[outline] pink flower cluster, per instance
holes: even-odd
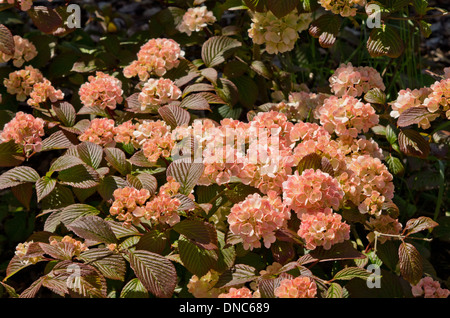
[[[287,179],[283,184],[283,199],[284,203],[296,212],[299,218],[305,213],[315,213],[322,211],[326,208],[333,208],[335,211],[339,209],[343,199],[344,193],[340,186],[338,181],[327,173],[325,173],[320,170],[307,169],[302,172],[301,176],[296,170],[293,175],[289,175]]]
[[[147,81],[153,73],[158,76],[162,76],[169,70],[178,66],[182,57],[184,56],[184,51],[182,51],[178,43],[171,39],[161,38],[156,39],[152,39],[142,46],[137,55],[137,60],[133,61],[130,65],[124,68],[123,72],[125,77],[129,78],[138,76],[141,81]]]
[[[406,88],[408,89],[400,90],[398,93],[397,99],[390,104],[392,110],[389,115],[394,118],[398,118],[400,115],[402,113],[409,108],[421,106],[424,100],[430,93],[430,88],[423,88],[411,90],[412,89]]]
[[[301,91],[303,92],[293,92],[289,94],[288,101],[283,101],[272,107],[271,110],[279,112],[285,114],[290,121],[297,122],[301,122],[309,118],[313,118],[316,109],[321,105],[327,97],[327,95],[319,93],[318,94],[307,92]]]
[[[194,32],[199,32],[209,24],[212,24],[217,21],[212,11],[208,11],[206,6],[199,7],[189,8],[183,16],[182,21],[177,26],[177,28],[180,32],[188,34],[189,36]]]
[[[27,104],[34,107],[38,107],[40,104],[44,103],[48,100],[53,103],[57,102],[59,100],[64,100],[64,93],[60,90],[56,90],[52,85],[50,81],[44,78],[44,82],[39,82],[33,85],[33,89],[30,94],[30,98],[27,100]]]
[[[45,122],[40,118],[36,118],[30,114],[26,114],[23,112],[18,112],[12,120],[5,125],[3,130],[0,135],[1,142],[7,142],[11,140],[23,147],[24,151],[27,155],[30,153],[39,152],[42,148],[42,141],[41,137],[44,136],[44,126]]]
[[[0,52],[0,63],[4,63],[12,60],[15,67],[22,67],[24,63],[30,61],[36,57],[38,53],[33,43],[28,40],[17,35],[14,35],[13,40],[14,38],[14,45],[15,47],[13,55],[8,55],[4,53]]]
[[[430,86],[431,93],[426,97],[423,103],[424,106],[427,107],[428,111],[435,114],[438,110],[442,109],[448,119],[450,119],[450,78],[447,78],[440,81],[436,81],[435,83]]]
[[[275,289],[274,293],[277,298],[315,298],[317,294],[317,286],[315,282],[310,277],[304,276],[300,276],[293,279],[285,279],[281,281],[279,286]]]
[[[301,217],[301,224],[297,234],[304,239],[307,249],[314,250],[316,247],[321,246],[327,250],[331,248],[331,246],[336,244],[341,243],[350,238],[350,226],[342,221],[341,215],[337,213],[333,213],[330,208],[326,208],[321,212],[310,214],[303,214]]]
[[[175,145],[175,142],[172,138],[171,127],[167,125],[164,121],[160,120],[154,121],[146,120],[141,123],[137,123],[134,129],[132,142],[136,149],[142,149],[145,157],[151,162],[155,163],[161,156],[166,158],[170,157],[172,150]]]
[[[363,132],[366,133],[371,128],[379,123],[379,118],[374,108],[368,103],[364,103],[352,96],[344,95],[346,96],[340,97],[332,96],[325,100],[323,105],[318,109],[318,113],[321,125],[331,134],[334,132],[339,136],[349,136],[356,138],[358,134]]]
[[[233,287],[229,289],[228,293],[223,293],[218,296],[218,298],[253,298],[253,294],[252,294],[251,290],[246,287],[236,288]]]
[[[156,79],[150,78],[144,85],[141,92],[138,96],[138,100],[140,103],[140,109],[135,111],[155,111],[161,106],[177,100],[181,98],[182,94],[181,90],[169,79],[159,78],[161,79]]]
[[[354,5],[358,5],[362,6],[366,4],[366,0],[318,0],[319,4],[324,8],[329,11],[330,11],[335,14],[339,14],[344,17],[355,16],[357,11],[357,9]]]
[[[378,88],[383,91],[385,90],[385,86],[379,73],[373,67],[354,67],[351,62],[341,65],[329,79],[331,89],[334,94],[339,97],[346,95],[349,95],[355,97],[359,97],[373,88]]]
[[[260,239],[263,239],[265,248],[269,248],[272,243],[276,240],[275,235],[276,231],[285,226],[290,217],[290,212],[283,203],[281,199],[274,191],[270,191],[267,196],[262,197],[257,193],[250,195],[243,201],[234,205],[231,209],[230,213],[227,217],[231,232],[240,236],[243,240],[244,249],[251,249],[261,247]]]
[[[9,94],[16,95],[16,99],[19,101],[25,101],[32,91],[34,84],[41,82],[45,79],[42,74],[38,69],[36,69],[31,66],[26,66],[25,68],[11,73],[10,72],[9,77],[4,80],[4,84]]]
[[[94,118],[90,123],[89,127],[78,137],[80,141],[86,141],[94,143],[100,145],[104,146],[111,145],[114,141],[115,133],[114,135],[115,124],[114,120],[105,118]]]
[[[427,276],[421,279],[418,284],[412,286],[412,293],[414,297],[435,298],[447,298],[450,294],[450,290],[442,288],[438,281],[434,281],[432,277]]]
[[[20,263],[24,265],[35,264],[43,259],[43,256],[40,255],[36,256],[30,256],[28,255],[28,251],[30,247],[34,242],[32,241],[27,241],[29,242],[20,243],[16,246],[15,253],[15,257],[19,258]]]
[[[87,250],[88,250],[88,248],[85,243],[83,243],[67,235],[60,239],[52,238],[50,238],[50,245],[57,247],[66,252],[70,252],[72,256],[78,256],[83,252]]]
[[[109,108],[110,109],[115,109],[118,104],[122,103],[123,99],[122,95],[123,93],[121,81],[112,76],[99,71],[97,71],[95,76],[89,76],[88,81],[81,86],[78,93],[84,106],[89,107],[99,107],[103,109]]]

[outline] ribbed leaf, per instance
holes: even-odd
[[[61,212],[59,212],[59,220],[66,226],[68,226],[73,222],[80,218],[82,218],[91,215],[97,215],[101,212],[99,210],[92,206],[87,204],[83,204],[77,203],[78,204],[73,204],[63,208]]]
[[[336,283],[331,283],[326,293],[326,298],[343,298],[344,294],[344,292],[343,287]]]
[[[416,285],[422,277],[423,273],[423,266],[422,257],[416,248],[410,243],[402,242],[398,250],[400,271],[403,278],[413,285]]]
[[[93,249],[90,249],[80,254],[79,258],[83,260],[98,269],[101,274],[106,278],[123,281],[125,278],[126,268],[126,264],[124,258],[119,254],[113,252],[107,248],[97,248]]]
[[[1,143],[0,144],[0,167],[11,167],[20,165],[25,159],[24,153],[23,152],[23,148],[11,140],[12,141]]]
[[[193,243],[203,248],[208,249],[218,249],[218,244],[217,233],[215,228],[212,224],[198,220],[192,220],[186,219],[174,225],[173,229],[180,234],[184,235],[187,238]]]
[[[178,242],[178,246],[179,254],[181,261],[186,269],[190,272],[200,277],[204,275],[211,269],[217,268],[218,260],[218,256],[217,251],[213,250],[207,250],[198,246],[188,239],[181,234]]]
[[[16,199],[28,210],[30,209],[31,199],[33,195],[34,191],[33,190],[33,184],[31,183],[24,183],[19,185],[18,185],[11,188],[11,190]]]
[[[58,176],[61,184],[68,185],[73,187],[85,189],[95,187],[98,185],[99,179],[99,175],[93,168],[83,164],[82,164],[60,171],[59,176]]]
[[[201,55],[204,62],[207,67],[213,67],[225,62],[226,57],[230,54],[232,50],[243,45],[239,41],[232,38],[227,37],[223,36],[213,36],[206,41],[203,45]]]
[[[420,216],[420,217],[408,220],[404,228],[403,234],[410,235],[424,230],[433,228],[439,225],[439,224],[431,219],[431,218],[423,216]]]
[[[35,187],[36,186],[37,201],[39,202],[55,189],[53,188],[55,188],[57,181],[58,180],[45,176],[36,181]]]
[[[372,275],[372,273],[363,268],[357,267],[347,267],[336,273],[333,279],[336,280],[350,280],[354,278],[356,278],[365,279],[371,275]]]
[[[267,0],[267,6],[268,8],[276,17],[281,18],[283,17],[294,10],[297,6],[299,4],[299,0]]]
[[[149,298],[148,292],[145,288],[145,287],[142,283],[138,278],[133,278],[135,279],[130,280],[122,289],[120,296],[120,298]]]
[[[381,28],[374,28],[371,32],[369,38],[367,42],[367,49],[369,53],[372,57],[387,56],[393,58],[397,58],[403,53],[404,49],[404,44],[397,32],[393,27],[386,25],[382,25]]]
[[[398,136],[398,140],[399,146],[401,151],[407,155],[422,158],[426,158],[430,152],[430,145],[426,139],[422,137],[420,133],[414,130],[410,129],[404,129],[399,132]]]
[[[386,101],[386,97],[385,93],[378,88],[371,88],[364,96],[364,100],[370,103],[379,104],[384,105]]]
[[[182,194],[189,195],[196,185],[203,173],[204,167],[203,163],[190,162],[190,160],[176,160],[169,165],[166,172],[167,176],[172,176],[175,180],[181,184],[179,192]]]
[[[132,175],[127,175],[127,181],[130,185],[139,190],[142,189],[147,189],[150,193],[152,195],[156,192],[157,188],[157,181],[155,177],[152,174],[148,173],[142,173],[136,176]]]
[[[109,201],[113,199],[113,194],[115,190],[119,188],[123,188],[127,186],[127,182],[123,179],[117,176],[107,176],[102,179],[101,179],[97,188],[98,193],[100,194],[105,201]]]
[[[208,102],[203,95],[199,94],[191,94],[185,97],[179,105],[179,107],[194,110],[211,110]]]
[[[62,102],[56,103],[52,105],[52,108],[56,115],[63,125],[67,127],[71,127],[75,124],[76,118],[76,112],[75,108],[69,103],[64,101]]]
[[[64,21],[56,10],[43,6],[33,6],[28,12],[31,19],[37,28],[41,31],[47,34],[51,34],[64,25]]]
[[[167,105],[158,109],[158,111],[161,116],[166,123],[172,127],[172,129],[185,124],[189,124],[190,120],[190,116],[189,112],[176,105]],[[209,103],[208,106],[209,108]]]
[[[303,157],[300,161],[297,167],[299,174],[302,174],[302,172],[308,169],[312,169],[316,170],[317,169],[321,169],[322,165],[322,157],[314,152]]]
[[[0,24],[0,52],[1,52],[7,55],[14,55],[15,50],[15,46],[14,39],[12,34],[8,28],[2,24]]]
[[[273,278],[261,277],[258,281],[258,289],[260,290],[261,294],[261,298],[276,298],[275,293],[275,289],[279,287],[280,283],[285,279],[291,279],[295,278],[291,275],[286,273],[282,273],[282,274],[275,278]]]
[[[21,167],[16,167],[9,170],[4,173],[0,176],[0,190],[16,186],[26,182],[35,183],[40,178],[39,174],[33,168],[26,166],[19,166]]]
[[[70,223],[67,227],[77,235],[87,240],[108,244],[117,242],[117,239],[114,234],[108,222],[97,216],[92,216],[88,216],[82,217],[73,222]]]
[[[82,165],[85,163],[78,157],[76,157],[72,155],[64,155],[62,156],[57,158],[51,165],[49,171],[51,173],[56,171],[60,171],[68,169],[77,165]]]
[[[46,151],[62,149],[66,149],[72,146],[73,146],[73,142],[68,137],[69,133],[66,131],[61,130],[54,133],[47,138],[43,140],[42,144],[42,148],[41,151]]]
[[[418,106],[420,107],[413,107],[409,108],[400,114],[397,121],[397,125],[400,127],[404,127],[412,125],[417,124],[423,120],[428,118],[430,121],[434,119],[437,115],[436,113],[430,113],[427,108],[423,106]]]
[[[324,14],[310,24],[309,31],[310,35],[314,37],[319,39],[319,43],[321,47],[328,48],[333,46],[336,40],[337,35],[338,35],[341,24],[341,20],[338,15],[330,14]]]
[[[386,159],[386,164],[387,162],[390,171],[395,175],[396,175],[400,176],[404,174],[405,169],[402,163],[399,158],[389,155]]]
[[[126,175],[130,172],[131,172],[131,165],[127,160],[125,153],[121,150],[117,148],[105,148],[104,150],[105,154],[105,158],[112,167],[117,170],[120,174],[125,176]]]
[[[103,148],[99,145],[89,142],[84,142],[69,150],[71,151],[75,151],[76,155],[88,165],[94,168],[94,169],[98,169],[102,160],[103,156]]]
[[[152,252],[157,254],[161,254],[164,250],[166,247],[168,242],[168,238],[166,234],[157,230],[153,230],[144,234],[139,240],[138,244],[136,245],[136,249],[139,250],[144,250]]]
[[[176,286],[177,280],[177,274],[174,265],[166,258],[158,254],[142,250],[137,250],[130,253],[130,265],[136,275],[148,291],[159,298],[170,298],[172,295]]]
[[[259,276],[255,268],[251,266],[243,264],[236,264],[235,266],[221,274],[219,279],[215,286],[219,288],[222,287],[227,287],[239,285],[252,281],[258,278]]]
[[[148,161],[143,152],[144,151],[137,151],[129,160],[129,162],[136,166],[141,167],[151,167],[155,166],[154,164]]]

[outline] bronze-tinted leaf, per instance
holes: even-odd
[[[0,24],[0,52],[1,52],[7,55],[14,55],[15,49],[14,37],[8,28],[2,24]]]
[[[410,243],[402,242],[400,246],[398,251],[399,257],[399,265],[401,274],[403,278],[413,285],[416,285],[422,277],[423,273],[423,267],[422,256],[414,246]]]
[[[394,27],[383,24],[380,28],[374,28],[371,32],[369,38],[367,42],[367,49],[369,53],[372,57],[387,56],[392,58],[396,58],[400,56],[404,51],[404,45],[403,41]]]
[[[407,155],[422,158],[426,158],[429,154],[431,149],[428,141],[418,132],[414,130],[410,129],[404,129],[399,132],[398,136],[398,140],[399,146],[401,151]]]

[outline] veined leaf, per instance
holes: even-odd
[[[99,179],[99,174],[91,167],[84,164],[80,164],[70,168],[60,171],[58,176],[61,184],[68,185],[73,187],[85,189],[95,187],[98,185]]]
[[[221,274],[219,279],[215,286],[219,288],[224,287],[229,287],[243,284],[254,280],[258,278],[259,276],[255,268],[251,266],[243,264],[236,264],[235,266]]]
[[[400,56],[404,51],[404,45],[403,41],[400,37],[397,32],[393,27],[386,25],[382,25],[381,28],[374,28],[371,32],[369,38],[367,42],[367,49],[369,53],[372,57],[387,56],[392,58],[396,58]]]
[[[410,129],[404,129],[399,132],[398,136],[398,140],[399,146],[401,151],[407,155],[422,158],[426,158],[431,151],[429,142],[422,137],[420,133],[414,130]]]
[[[126,269],[126,264],[124,258],[119,254],[113,252],[107,248],[96,248],[94,249],[90,249],[80,254],[79,258],[83,260],[93,266],[106,278],[123,281],[125,279]]]
[[[283,17],[294,10],[297,6],[299,4],[299,0],[267,0],[267,6],[268,8],[276,17],[281,18]]]
[[[127,181],[117,176],[107,176],[105,177],[99,181],[99,185],[97,186],[97,190],[98,192],[105,201],[108,201],[113,200],[113,194],[115,190],[119,188],[123,188],[127,186]]]
[[[336,280],[350,280],[354,278],[356,278],[365,279],[371,275],[372,275],[372,273],[363,268],[357,267],[347,267],[336,273],[333,279]]]
[[[206,66],[210,68],[218,65],[225,62],[226,57],[230,54],[233,49],[240,47],[242,43],[235,39],[223,36],[213,36],[206,41],[203,45],[201,54],[204,62]]]
[[[142,283],[138,278],[133,278],[135,279],[130,280],[122,289],[120,296],[120,298],[149,298],[148,292],[145,287]]]
[[[172,176],[175,180],[181,184],[179,192],[182,194],[189,195],[196,185],[203,173],[204,167],[203,163],[191,162],[188,160],[176,160],[171,163],[168,168],[166,172],[167,176]]]
[[[324,14],[310,24],[309,31],[310,35],[314,37],[319,39],[319,43],[321,47],[328,48],[333,46],[335,42],[340,29],[341,24],[341,20],[338,15],[330,14]]]
[[[344,292],[342,286],[336,283],[331,283],[326,293],[326,298],[343,298]]]
[[[71,127],[75,124],[76,118],[76,112],[75,108],[69,103],[64,101],[62,102],[56,103],[52,105],[52,108],[56,115],[63,125],[67,127]]]
[[[164,121],[174,129],[177,127],[187,124],[189,124],[190,120],[190,116],[189,112],[178,106],[174,105],[167,105],[158,109],[159,114],[160,114]],[[208,106],[209,108],[209,103]]]
[[[25,158],[25,156],[23,152],[23,148],[12,140],[11,141],[2,143],[0,143],[0,167],[10,167],[17,166],[24,162]]]
[[[413,107],[409,108],[400,114],[397,121],[397,125],[400,127],[404,127],[420,123],[423,120],[428,118],[430,121],[434,120],[438,115],[439,117],[439,113],[430,113],[427,108],[423,106],[418,106],[420,107]]]
[[[433,228],[439,225],[439,224],[431,219],[431,218],[423,216],[420,216],[420,217],[408,220],[404,228],[404,229],[403,233],[407,235],[413,234],[421,231]]]
[[[54,179],[44,176],[38,180],[35,185],[36,187],[37,201],[39,202],[44,198],[50,193],[53,191],[56,185],[57,181],[58,180]]]
[[[201,247],[209,250],[218,248],[218,242],[217,233],[215,228],[211,223],[195,220],[186,219],[174,225],[173,229],[180,234],[184,235],[187,238],[193,243]]]
[[[0,24],[0,52],[1,52],[7,55],[14,55],[15,50],[15,46],[14,39],[12,34],[8,28],[2,24]]]
[[[51,135],[47,138],[43,140],[42,144],[42,148],[41,151],[48,151],[62,149],[66,149],[74,145],[74,143],[70,140],[68,136],[71,134],[66,131],[60,130]]]
[[[423,273],[423,267],[422,256],[414,246],[410,243],[402,242],[398,250],[400,271],[403,278],[413,285],[416,285],[422,277]]]
[[[216,250],[207,250],[198,246],[188,239],[183,235],[180,235],[178,242],[178,246],[179,254],[181,261],[184,267],[190,272],[200,277],[204,275],[211,269],[217,269],[218,261],[218,255]]]
[[[135,273],[137,277],[148,291],[159,298],[170,298],[172,295],[176,286],[177,280],[177,274],[174,265],[166,258],[158,254],[142,250],[137,250],[129,253],[131,267]]]
[[[51,34],[64,25],[64,22],[58,12],[54,9],[43,6],[34,6],[29,10],[27,11],[31,19],[37,28],[41,31],[47,34]]]
[[[117,170],[120,174],[125,176],[126,175],[130,172],[131,172],[131,165],[127,160],[125,153],[121,150],[117,148],[105,148],[104,150],[105,154],[105,158],[112,167]]]
[[[39,174],[33,168],[26,166],[20,166],[7,171],[0,176],[0,190],[16,186],[27,182],[34,183],[40,178]]]
[[[179,105],[178,107],[183,108],[185,108],[193,110],[211,110],[208,102],[203,95],[199,94],[191,94],[185,97]]]
[[[108,222],[97,216],[89,216],[81,217],[75,221],[70,223],[67,227],[80,237],[84,238],[85,240],[89,240],[95,242],[99,242],[107,244],[113,243],[117,243],[117,239],[114,234]]]

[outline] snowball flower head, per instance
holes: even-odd
[[[368,103],[364,103],[353,97],[346,95],[340,98],[333,96],[325,100],[324,104],[318,110],[321,125],[331,134],[334,132],[339,136],[349,136],[356,138],[359,133],[366,133],[369,129],[378,124],[379,118],[374,108]]]
[[[252,38],[254,43],[261,45],[265,44],[266,50],[269,54],[276,54],[291,51],[299,37],[299,32],[307,29],[312,19],[312,13],[303,13],[299,14],[296,9],[291,12],[282,18],[277,18],[271,11],[263,12],[265,13],[254,12],[253,14],[251,27],[248,31],[249,37]]]
[[[228,293],[223,293],[218,296],[218,298],[253,298],[252,292],[246,287],[237,288],[231,287]]]
[[[32,91],[35,84],[44,80],[42,73],[37,69],[36,69],[31,66],[26,66],[25,68],[11,73],[10,72],[9,77],[4,80],[4,84],[9,94],[16,95],[16,99],[19,101],[25,101]]]
[[[44,126],[45,122],[40,118],[36,118],[30,114],[26,114],[23,112],[18,112],[12,120],[5,125],[3,130],[0,135],[1,142],[7,142],[11,140],[23,147],[24,151],[27,155],[33,152],[39,152],[42,148],[42,141],[41,137],[44,136]]]
[[[114,140],[114,124],[115,124],[114,120],[105,118],[95,118],[90,122],[90,126],[78,137],[80,141],[86,141],[94,143],[103,146],[111,144]]]
[[[301,176],[297,171],[292,175],[288,176],[287,180],[283,184],[283,199],[284,203],[296,212],[299,217],[304,213],[314,213],[318,211],[322,211],[325,208],[331,208],[338,210],[341,204],[344,194],[337,180],[328,174],[319,170],[307,169],[302,172]]]
[[[285,279],[281,281],[279,286],[275,289],[274,293],[277,298],[315,298],[317,293],[317,287],[315,282],[310,277],[304,276],[300,276],[293,279]]]
[[[150,40],[140,48],[140,50],[137,55],[137,60],[133,61],[131,64],[124,68],[123,72],[125,77],[130,78],[138,76],[141,81],[147,81],[151,75],[155,74],[162,77],[167,71],[178,66],[182,57],[184,57],[184,51],[182,51],[178,43],[171,39],[159,38]]]
[[[209,24],[212,24],[217,21],[212,11],[208,11],[206,6],[199,7],[189,8],[183,16],[182,20],[177,27],[179,31],[190,35],[194,32],[199,32]]]
[[[0,63],[5,63],[12,59],[14,67],[22,67],[24,63],[30,61],[36,57],[38,53],[33,43],[28,40],[17,35],[14,35],[13,40],[14,38],[14,45],[15,47],[13,55],[8,55],[4,53],[0,52]]]
[[[110,109],[115,109],[118,104],[122,103],[123,99],[122,95],[123,93],[121,81],[112,76],[99,71],[97,71],[95,76],[88,76],[88,82],[80,86],[79,93],[80,99],[84,106],[89,107],[99,107],[103,109],[109,108]]]
[[[439,282],[434,280],[430,277],[424,277],[419,281],[417,285],[412,286],[412,293],[414,297],[435,298],[447,298],[450,294],[450,290],[442,288]]]
[[[304,239],[307,249],[314,250],[316,247],[321,246],[326,250],[330,249],[333,244],[341,243],[350,238],[350,226],[344,222],[342,222],[341,214],[333,213],[331,209],[327,208],[322,212],[311,214],[303,214],[301,218],[301,224],[297,234]]]
[[[160,106],[164,105],[181,98],[182,93],[180,89],[169,79],[159,78],[161,79],[156,79],[150,78],[144,85],[141,92],[138,96],[138,100],[140,103],[140,111],[153,111],[157,110]]]
[[[386,89],[380,74],[373,67],[354,67],[350,62],[346,64],[341,64],[335,72],[329,79],[330,86],[332,91],[336,96],[340,97],[345,95],[349,95],[355,97],[360,97],[363,93],[367,93],[371,88],[377,88],[383,91]]]
[[[250,195],[243,201],[233,206],[227,218],[230,225],[230,231],[235,234],[240,236],[243,240],[244,249],[251,249],[261,247],[260,239],[263,239],[266,248],[270,248],[271,244],[275,242],[275,232],[285,226],[290,217],[290,212],[284,205],[281,200],[274,191],[270,191],[267,196],[262,197],[257,193]]]
[[[37,83],[33,85],[33,90],[30,94],[30,99],[27,100],[27,104],[31,106],[37,107],[41,104],[46,102],[48,100],[53,103],[57,102],[59,100],[64,100],[64,93],[60,90],[56,90],[52,85],[50,81],[46,79],[43,80],[45,81]]]

